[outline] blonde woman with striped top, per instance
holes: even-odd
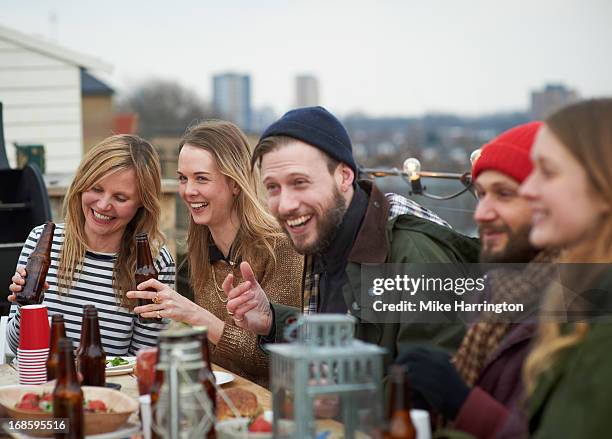
[[[63,314],[66,321],[67,336],[75,342],[79,342],[83,304],[94,304],[98,310],[102,342],[107,355],[133,355],[142,347],[156,345],[157,335],[164,325],[162,321],[144,324],[139,322],[133,311],[136,302],[126,297],[126,292],[134,287],[135,255],[135,234],[143,232],[149,236],[160,281],[173,286],[175,279],[175,268],[173,259],[165,245],[159,222],[160,215],[161,175],[158,155],[150,144],[137,136],[119,135],[107,138],[89,151],[82,161],[64,199],[65,223],[56,225],[51,252],[51,264],[47,277],[48,288],[45,292],[43,302],[47,307],[50,315]],[[20,254],[17,269],[9,289],[13,293],[8,299],[15,302],[15,295],[28,280],[24,267],[42,231],[41,225],[32,230]],[[16,352],[19,338],[20,326],[19,305],[12,303],[7,332],[10,347]]]

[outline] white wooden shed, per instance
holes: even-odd
[[[81,68],[90,71],[110,73],[112,69],[110,65],[99,60],[62,47],[53,43],[0,25],[0,100],[4,107],[4,129],[7,153],[12,167],[16,167],[14,142],[32,144],[44,144],[46,153],[46,173],[73,173],[82,157],[83,145],[82,109],[81,100]]]

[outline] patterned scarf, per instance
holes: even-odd
[[[515,270],[504,269],[494,270],[487,274],[487,280],[493,303],[521,303],[525,305],[525,310],[535,310],[545,288],[550,282],[555,271],[555,265],[551,263],[558,254],[542,250],[520,273]],[[500,321],[499,315],[494,313],[484,313],[479,322],[471,326],[464,337],[453,359],[456,368],[468,386],[474,385],[487,363],[488,358],[494,353],[502,340],[516,324]]]

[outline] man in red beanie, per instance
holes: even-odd
[[[473,165],[472,176],[479,200],[474,216],[479,228],[482,245],[481,262],[529,262],[537,252],[529,243],[528,237],[531,226],[531,209],[526,199],[518,195],[519,186],[532,170],[530,151],[537,131],[542,122],[532,122],[509,129],[483,147],[480,155]]]
[[[553,257],[550,253],[533,248],[528,239],[531,223],[531,207],[518,193],[519,186],[532,170],[530,151],[541,122],[531,122],[513,128],[503,133],[484,146],[472,169],[472,176],[479,200],[474,216],[479,228],[482,243],[481,262],[528,264],[520,269],[516,267],[493,270],[487,274],[486,285],[489,302],[523,303],[531,312],[511,324],[494,314],[483,314],[478,322],[469,328],[453,360],[445,353],[424,348],[411,349],[401,352],[397,362],[406,366],[416,398],[454,424],[455,428],[481,438],[504,437],[526,437],[527,433],[525,417],[520,409],[523,395],[522,368],[530,343],[536,331],[535,311],[539,293],[545,288],[550,279],[552,266],[541,262],[550,262]]]

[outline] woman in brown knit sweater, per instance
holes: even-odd
[[[213,344],[212,361],[248,379],[264,384],[268,381],[268,357],[258,344],[256,335],[236,326],[225,305],[227,300],[221,284],[230,272],[241,282],[239,265],[242,260],[253,261],[256,278],[269,295],[270,300],[297,307],[301,306],[302,257],[293,250],[289,240],[281,231],[273,217],[267,212],[260,200],[260,185],[258,177],[250,167],[250,149],[244,134],[233,123],[215,120],[203,122],[188,129],[181,141],[178,167],[179,193],[191,212],[187,243],[190,278],[194,293],[195,303],[185,298],[173,290],[154,280],[147,281],[139,286],[139,290],[153,287],[156,291],[135,291],[128,293],[128,297],[151,299],[154,303],[134,309],[145,317],[167,318],[193,325],[204,325],[208,327],[209,341]]]

